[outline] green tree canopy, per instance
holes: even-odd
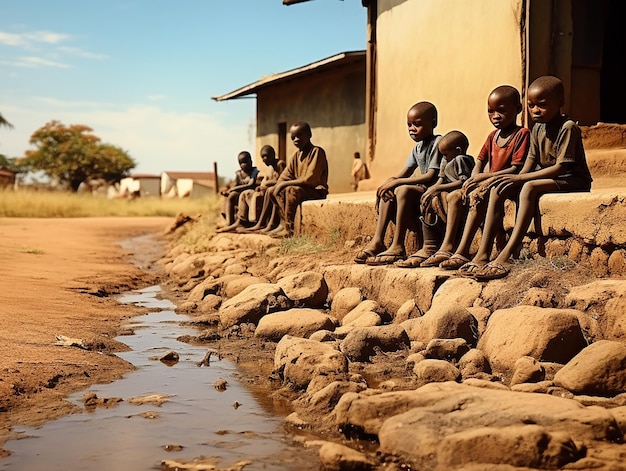
[[[100,142],[100,138],[92,134],[93,130],[88,126],[77,124],[66,126],[58,121],[51,121],[33,133],[29,142],[38,149],[26,151],[26,155],[19,163],[27,166],[32,170],[40,171],[66,185],[76,192],[80,184],[88,180],[101,178],[111,183],[118,180],[127,175],[128,171],[137,165],[127,152],[118,147]]]

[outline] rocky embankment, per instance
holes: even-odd
[[[305,443],[317,447],[325,470],[411,469],[416,470],[520,470],[527,469],[626,470],[626,447],[622,445],[626,426],[626,283],[621,279],[599,279],[544,262],[529,261],[516,267],[508,278],[483,284],[436,268],[410,269],[353,265],[350,254],[286,254],[279,241],[262,235],[226,234],[212,235],[204,253],[176,241],[195,223],[191,220],[175,230],[168,255],[161,261],[179,308],[206,329],[189,341],[216,346],[225,355],[253,368],[249,373],[277,397],[289,400],[292,412],[286,419],[288,426],[311,430],[318,438]]]

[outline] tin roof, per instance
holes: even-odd
[[[343,52],[309,64],[301,67],[265,77],[257,81],[242,87],[226,94],[211,98],[216,101],[223,101],[242,97],[248,95],[255,94],[258,90],[271,85],[275,85],[295,79],[307,74],[318,73],[337,66],[364,60],[366,52],[363,50],[359,51],[353,51]]]

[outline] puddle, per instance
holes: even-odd
[[[0,470],[54,471],[59,470],[154,470],[171,469],[162,465],[163,460],[191,461],[199,457],[211,457],[218,466],[194,469],[223,469],[242,461],[249,461],[244,470],[319,470],[319,460],[316,452],[293,444],[283,429],[283,420],[265,407],[245,386],[238,382],[236,365],[215,355],[210,357],[210,366],[197,366],[210,349],[189,345],[175,340],[182,335],[198,335],[198,330],[180,323],[189,317],[176,314],[170,301],[159,298],[160,288],[156,286],[122,295],[120,301],[155,309],[152,313],[132,318],[128,326],[135,334],[117,338],[133,350],[116,354],[135,365],[137,369],[119,380],[109,384],[95,385],[88,390],[101,398],[123,398],[122,402],[107,408],[99,407],[49,422],[39,428],[15,427],[15,431],[25,438],[5,442],[4,448],[13,454],[0,461]],[[153,403],[139,405],[131,404],[127,399],[155,394],[169,396],[160,406]],[[158,360],[169,351],[178,352],[178,362],[166,364]],[[84,391],[68,397],[70,401],[83,408]],[[220,391],[214,385],[220,378],[227,381],[226,389]]]

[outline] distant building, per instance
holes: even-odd
[[[0,188],[14,186],[16,181],[16,172],[15,172],[4,166],[0,166]]]
[[[356,151],[365,156],[366,139],[365,98],[366,56],[365,51],[344,52],[292,70],[268,76],[224,95],[212,98],[217,101],[229,100],[256,94],[257,105],[256,132],[256,156],[263,145],[271,145],[276,149],[278,157],[284,161],[296,150],[288,138],[288,131],[291,124],[297,121],[306,121],[312,126],[313,142],[326,150],[329,166],[329,191],[334,193],[351,191],[351,171],[353,156]]]
[[[214,195],[218,192],[218,178],[216,165],[214,164],[215,172],[193,172],[165,171],[161,173],[160,180],[160,192],[162,197],[189,197],[193,198]]]
[[[133,195],[145,197],[148,196],[160,196],[161,194],[160,188],[161,176],[152,174],[134,174],[120,180],[120,187],[118,191],[122,195]]]

